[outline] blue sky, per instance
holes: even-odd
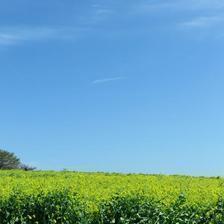
[[[41,0],[37,1],[17,0],[0,2],[0,100],[1,105],[0,116],[0,147],[14,152],[26,163],[34,165],[41,169],[66,169],[89,171],[132,172],[201,175],[224,175],[224,100],[224,62],[224,2],[220,0],[127,0],[87,0],[83,1],[71,0]]]

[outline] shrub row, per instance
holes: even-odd
[[[114,224],[134,224],[138,223],[143,224],[149,223],[154,224],[188,224],[186,223],[193,224],[220,224],[224,223],[224,200],[220,199],[214,204],[204,207],[197,205],[193,206],[188,204],[184,195],[180,195],[178,199],[172,204],[168,206],[163,204],[163,202],[147,198],[141,195],[123,196],[118,194],[113,196],[110,200],[103,201],[97,205],[98,209],[94,211],[90,211],[84,200],[78,196],[78,194],[67,191],[59,191],[44,193],[40,193],[36,195],[26,195],[20,191],[12,193],[7,199],[0,199],[0,223],[3,224],[65,224]]]

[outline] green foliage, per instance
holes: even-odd
[[[4,170],[19,169],[26,171],[31,171],[36,169],[37,168],[24,164],[22,164],[19,158],[13,153],[9,152],[5,150],[0,149],[0,170]]]
[[[220,223],[224,223],[224,211],[223,200],[219,200],[216,204],[209,206],[205,208],[199,206],[187,205],[185,197],[181,194],[174,203],[167,207],[158,202],[154,201],[147,200],[146,198],[130,197],[126,198],[115,198],[111,201],[103,205],[100,209],[100,218],[98,223],[110,224],[114,223],[121,224],[129,224],[140,223],[144,224],[151,223],[155,224],[159,223],[164,224],[171,224],[169,223],[178,224],[191,224]]]
[[[221,178],[199,178],[175,176],[149,175],[125,175],[96,173],[60,172],[45,172],[35,171],[31,172],[17,171],[0,171],[0,223],[5,224],[101,224],[187,224],[220,224],[224,223],[224,199],[222,198],[224,191],[224,180]]]
[[[0,149],[0,169],[18,169],[20,166],[20,162],[19,158],[18,158],[13,154],[15,153],[11,153],[7,151],[3,150]]]

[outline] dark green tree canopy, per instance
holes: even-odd
[[[17,158],[17,156],[13,153],[9,152],[5,150],[0,149],[0,169],[20,169],[21,163],[19,158]]]

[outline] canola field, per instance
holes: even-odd
[[[153,175],[131,174],[85,173],[77,172],[35,171],[29,172],[21,171],[0,171],[0,224],[73,224],[77,223],[94,224],[108,224],[112,223],[123,224],[141,223],[164,224],[199,223],[224,224],[224,179],[217,177],[212,178],[198,177]]]

